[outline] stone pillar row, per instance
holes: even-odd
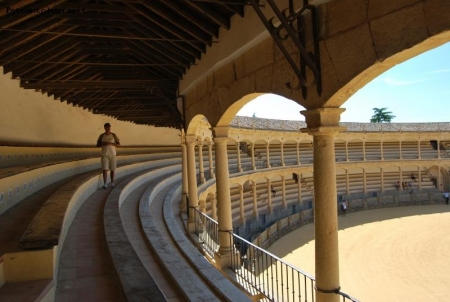
[[[313,136],[313,156],[314,194],[314,212],[315,234],[316,297],[318,302],[338,302],[340,286],[339,277],[338,230],[337,218],[336,193],[335,136],[346,128],[339,126],[339,118],[344,109],[336,108],[308,109],[301,112],[306,118],[307,128],[300,130]],[[216,263],[222,268],[230,265],[233,246],[231,233],[233,229],[232,222],[228,154],[227,155],[228,127],[214,127],[216,192],[216,197],[213,201],[213,218],[217,217],[219,233],[219,249],[215,256]],[[191,233],[195,229],[194,213],[198,206],[196,153],[195,148],[198,144],[199,152],[199,162],[200,181],[204,182],[202,143],[197,143],[195,135],[187,135],[182,138],[182,173],[183,177],[182,186],[182,193],[183,203],[188,203],[188,229]],[[258,217],[256,182],[252,182],[251,188],[253,197],[253,216]],[[244,188],[240,187],[240,221],[245,223],[244,202]],[[268,210],[272,212],[272,184],[270,179],[267,179],[267,194]],[[281,190],[282,204],[286,208],[286,184],[283,176]],[[209,152],[209,161],[211,175],[213,175],[212,148],[212,143],[208,144]],[[301,175],[298,175],[298,199],[301,204]],[[254,144],[251,144],[252,166],[255,170],[255,154]],[[363,168],[363,190],[367,193],[366,172]],[[238,161],[238,170],[242,172],[239,145],[237,143]],[[350,194],[349,174],[346,170],[346,178],[347,194]],[[266,144],[267,167],[270,167],[269,145]],[[381,168],[381,191],[384,191],[384,172]],[[300,163],[300,151],[297,143],[297,162]],[[281,146],[281,159],[284,166],[283,146]],[[421,189],[420,166],[419,169],[418,185]],[[345,151],[348,162],[348,146],[346,142]],[[384,156],[381,141],[381,159]],[[365,152],[365,146],[363,145],[364,160],[366,159]],[[399,178],[402,183],[401,167]],[[437,182],[441,184],[440,174]],[[400,143],[399,148],[401,154],[402,147]],[[418,149],[420,158],[420,142]]]

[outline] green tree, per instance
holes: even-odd
[[[385,122],[390,123],[393,118],[395,118],[395,115],[392,115],[392,112],[387,111],[386,112],[387,108],[373,108],[374,112],[374,114],[371,119],[370,122],[373,123],[381,123]]]

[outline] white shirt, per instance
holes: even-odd
[[[116,154],[116,149],[114,145],[102,145],[102,156],[115,156]],[[112,133],[108,134],[104,134],[102,138],[102,143],[109,142],[109,143],[113,143],[115,144],[116,142]]]

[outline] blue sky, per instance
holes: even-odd
[[[392,121],[397,123],[418,122],[450,122],[450,42],[420,55],[394,67],[382,74],[357,92],[341,107],[347,109],[341,116],[341,122],[369,122],[373,112],[373,108],[386,108],[396,116]],[[305,120],[299,112],[303,107],[290,100],[273,95],[264,95],[245,105],[237,115],[244,116],[252,116],[254,112],[257,117],[290,120]]]

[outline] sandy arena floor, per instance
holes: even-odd
[[[414,206],[383,209],[354,213],[339,217],[339,236],[340,278],[342,290],[363,302],[393,301],[397,302],[450,301],[450,206],[442,205]],[[313,224],[309,224],[283,237],[274,245],[268,249],[272,253],[299,268],[315,276]]]

